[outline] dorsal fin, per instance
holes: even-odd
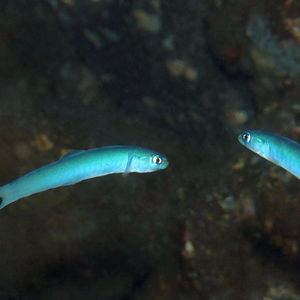
[[[72,151],[71,151],[62,156],[60,159],[61,160],[75,156],[76,156],[86,151],[87,150],[74,150]]]

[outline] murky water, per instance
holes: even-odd
[[[237,299],[300,299],[299,282],[299,213],[300,189],[298,179],[244,149],[237,141],[237,135],[245,128],[263,129],[280,133],[299,141],[299,27],[298,4],[292,0],[279,3],[255,1],[249,5],[248,1],[162,1],[158,0],[130,1],[43,0],[37,3],[18,0],[0,2],[0,141],[0,181],[4,184],[27,172],[57,159],[70,150],[124,144],[137,145],[157,150],[168,157],[169,166],[166,170],[147,174],[109,175],[37,194],[9,205],[0,211],[0,299],[137,299],[214,299],[218,300]]]

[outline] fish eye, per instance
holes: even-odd
[[[155,164],[160,165],[163,161],[163,159],[158,155],[156,155],[152,157],[152,162]]]
[[[247,143],[249,143],[251,139],[251,135],[247,132],[242,135],[242,140],[246,142]]]

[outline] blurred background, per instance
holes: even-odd
[[[57,159],[66,151],[117,144],[132,144],[152,148],[167,155],[170,165],[166,170],[149,174],[111,175],[35,195],[6,207],[0,213],[0,300],[34,299],[166,300],[172,299],[257,300],[300,300],[300,259],[300,181],[286,172],[249,152],[238,143],[237,136],[244,128],[270,130],[300,141],[300,2],[296,0],[202,0],[42,0],[38,1],[2,0],[0,4],[0,181],[4,184],[24,173]]]

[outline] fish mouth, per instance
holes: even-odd
[[[242,134],[241,133],[238,137],[238,141],[242,144],[243,144],[242,138]]]
[[[164,165],[165,169],[167,166],[168,168],[169,162],[165,157]]]

